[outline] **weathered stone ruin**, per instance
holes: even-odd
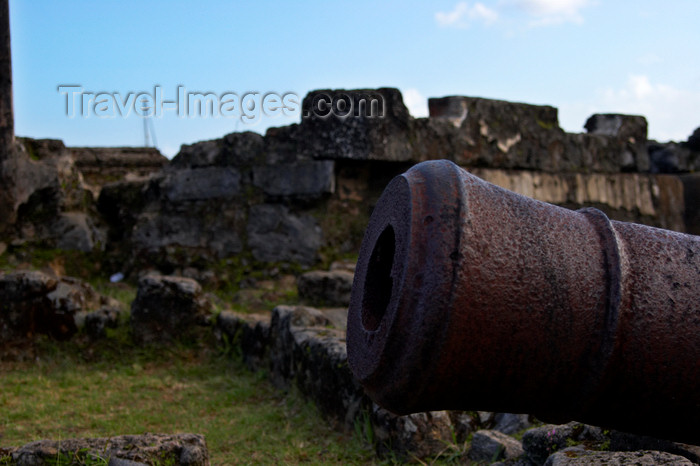
[[[698,234],[700,230],[700,150],[697,131],[682,143],[648,141],[646,120],[642,116],[594,115],[586,122],[586,133],[568,134],[559,127],[556,108],[460,96],[430,99],[430,118],[411,118],[397,89],[359,91],[314,91],[304,98],[302,123],[268,130],[265,135],[246,132],[184,146],[170,162],[152,149],[66,148],[61,141],[18,139],[11,157],[4,158],[2,176],[13,181],[0,206],[5,211],[0,250],[9,255],[38,248],[77,250],[93,256],[107,276],[118,271],[140,287],[130,312],[133,334],[138,344],[162,344],[199,337],[212,329],[221,344],[236,347],[250,368],[266,370],[275,384],[284,388],[293,385],[317,403],[326,417],[343,429],[361,427],[372,435],[378,454],[423,458],[440,453],[450,441],[472,438],[470,457],[473,461],[501,460],[509,464],[562,464],[584,455],[595,461],[699,462],[698,447],[636,437],[576,423],[533,428],[530,416],[487,412],[437,412],[396,416],[373,404],[364,394],[346,365],[345,322],[353,268],[334,260],[356,254],[372,207],[390,179],[422,160],[446,158],[493,183],[540,200],[571,208],[595,206],[613,218]],[[38,273],[18,272],[0,276],[0,331],[3,339],[45,333],[66,339],[84,325],[96,339],[125,312],[74,284],[80,292],[63,292],[71,280]],[[203,290],[227,284],[244,287],[253,271],[268,276],[295,274],[302,306],[280,306],[258,315],[225,310],[214,318]],[[382,97],[381,115],[323,118],[311,108],[316,94],[339,100],[355,93]],[[604,444],[615,452],[591,452]],[[511,435],[527,429],[521,441]]]
[[[28,340],[39,334],[48,335],[58,340],[70,339],[84,325],[88,334],[96,338],[104,335],[104,328],[117,326],[119,315],[125,311],[119,302],[114,299],[98,294],[90,285],[71,277],[60,277],[37,271],[19,271],[10,273],[0,273],[0,340],[0,347],[3,353],[15,344]]]
[[[4,247],[42,246],[103,252],[113,270],[132,274],[147,268],[170,274],[192,267],[202,273],[214,264],[237,262],[262,269],[271,264],[307,268],[357,250],[369,211],[387,182],[413,164],[429,159],[448,158],[488,181],[546,202],[573,208],[595,205],[614,219],[637,222],[692,233],[700,231],[698,201],[700,154],[692,136],[684,143],[661,143],[647,140],[647,125],[643,116],[593,115],[586,123],[587,133],[568,134],[559,127],[556,108],[458,96],[430,100],[430,118],[412,118],[395,88],[372,91],[315,91],[304,99],[304,111],[311,115],[299,124],[269,129],[264,136],[251,132],[229,134],[220,139],[185,145],[170,163],[152,149],[125,149],[66,148],[60,141],[21,139],[13,170],[4,172],[15,180],[15,192],[4,227]],[[315,116],[309,107],[315,95],[322,94],[339,100],[356,92],[371,92],[383,100],[383,115],[346,118]],[[217,277],[196,276],[207,281]]]

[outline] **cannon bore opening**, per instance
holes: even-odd
[[[362,324],[367,331],[375,331],[379,326],[389,304],[393,288],[393,281],[391,275],[394,260],[395,248],[395,234],[392,226],[388,225],[379,236],[370,257],[365,278],[362,308]]]

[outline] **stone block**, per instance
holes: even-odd
[[[341,271],[315,271],[307,272],[299,276],[297,283],[299,298],[304,301],[312,305],[331,306],[348,306],[350,301],[350,295],[354,276],[353,272]]]
[[[602,443],[609,439],[600,428],[586,425],[581,423],[571,422],[571,423],[560,425],[552,425],[550,424],[528,430],[523,436],[522,441],[523,448],[528,459],[535,464],[543,464],[551,454],[566,447],[572,442],[579,443],[583,441]]]
[[[60,441],[48,440],[35,441],[13,450],[10,455],[14,465],[21,466],[47,466],[64,463],[60,458],[77,458],[75,464],[106,464],[118,466],[130,466],[150,464],[167,464],[175,466],[209,466],[209,455],[204,435],[187,433],[173,434],[155,434],[147,433],[142,435],[124,435],[106,438],[60,439]]]
[[[170,166],[176,168],[195,168],[217,166],[244,167],[259,161],[263,154],[264,142],[262,135],[252,132],[242,132],[238,133],[231,133],[220,139],[199,142],[189,145],[183,145],[178,153],[172,160]]]
[[[234,348],[240,351],[243,360],[247,367],[252,370],[264,369],[267,363],[268,351],[270,343],[270,316],[259,314],[243,314],[230,311],[222,311],[217,317],[215,328],[215,333],[220,346],[230,349]]]
[[[321,230],[314,218],[308,215],[292,213],[287,207],[281,204],[260,204],[251,206],[247,228],[248,239],[247,244],[255,259],[262,262],[293,262],[309,266],[317,260],[317,252],[321,245]]]
[[[524,451],[520,442],[513,438],[501,432],[493,430],[479,430],[473,434],[470,449],[468,455],[471,460],[476,461],[485,461],[490,462],[505,459],[514,459],[523,455]]]
[[[131,324],[132,334],[135,342],[140,345],[155,343],[167,343],[177,341],[186,342],[195,340],[198,335],[198,328],[207,324],[211,313],[211,305],[202,293],[201,287],[196,281],[186,278],[155,275],[148,274],[140,279],[136,298],[131,307]]]
[[[332,194],[335,190],[334,161],[302,161],[291,163],[284,163],[272,165],[261,165],[253,167],[253,184],[262,189],[265,194],[272,197],[307,198],[317,198],[326,194]]]
[[[626,465],[645,466],[666,465],[691,466],[695,464],[683,457],[663,452],[646,450],[631,452],[601,451],[592,451],[579,448],[568,448],[553,454],[545,461],[544,466],[567,466],[590,465]]]
[[[623,140],[646,141],[647,137],[647,129],[648,125],[645,117],[636,115],[614,114],[594,114],[585,122],[584,127],[588,133],[592,134],[608,136]]]
[[[56,237],[56,247],[65,250],[75,250],[85,252],[104,249],[106,241],[106,235],[104,231],[97,228],[92,218],[87,213],[79,212],[64,212],[58,216],[52,227]]]
[[[191,169],[169,170],[161,182],[160,187],[164,200],[173,203],[178,203],[186,201],[205,201],[230,199],[239,195],[241,191],[241,175],[237,169],[230,167],[204,167]]]
[[[388,161],[407,161],[413,157],[410,141],[410,126],[412,119],[404,103],[400,92],[393,88],[338,90],[315,90],[306,95],[302,103],[302,115],[300,143],[299,148],[303,156],[318,159],[381,160]]]

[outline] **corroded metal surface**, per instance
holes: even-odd
[[[398,414],[443,409],[483,410],[532,413],[548,421],[577,420],[608,427],[694,442],[700,439],[700,237],[611,220],[597,209],[568,210],[523,197],[480,180],[448,161],[422,162],[389,184],[373,212],[361,249],[352,292],[347,337],[349,363],[353,372],[375,402]]]

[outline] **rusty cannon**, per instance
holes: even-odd
[[[629,223],[612,221],[598,209],[569,210],[522,196],[485,182],[446,160],[420,163],[389,183],[370,217],[358,260],[348,318],[347,347],[350,369],[376,403],[397,414],[448,409],[527,413],[549,422],[576,421],[698,444],[700,436],[700,237]]]

